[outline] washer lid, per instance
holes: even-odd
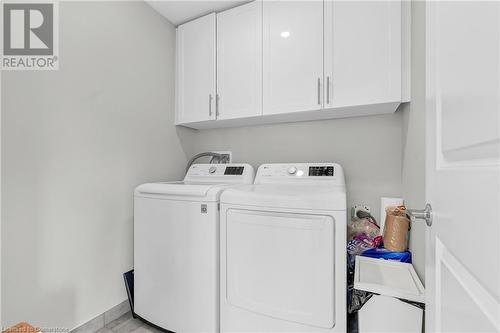
[[[221,196],[221,203],[227,204],[244,205],[262,207],[297,209],[324,210],[346,210],[346,196],[345,187],[341,186],[312,184],[260,184],[256,185],[243,185],[230,188],[223,192]]]
[[[221,184],[198,183],[194,184],[186,182],[167,182],[163,183],[148,183],[138,186],[135,191],[135,197],[145,197],[163,199],[192,200],[197,201],[218,201],[221,193],[229,185]]]
[[[378,294],[421,303],[425,303],[425,290],[412,265],[412,264],[388,260],[357,256],[356,258],[354,284],[355,289],[371,292]]]

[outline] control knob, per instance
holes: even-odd
[[[292,175],[296,174],[297,170],[297,168],[293,166],[291,167],[289,167],[287,171],[288,173],[288,174]]]

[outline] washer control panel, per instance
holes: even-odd
[[[333,177],[334,175],[334,167],[332,166],[310,166],[309,169],[309,176],[328,176]]]
[[[200,183],[205,182],[210,183],[214,182],[219,183],[246,183],[244,184],[252,183],[254,178],[254,170],[252,166],[248,164],[243,163],[239,164],[193,164],[189,169],[184,179],[185,182],[189,182]]]
[[[242,166],[229,166],[225,168],[224,176],[225,175],[242,175],[244,171],[244,167]]]

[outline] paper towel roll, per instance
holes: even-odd
[[[380,226],[380,234],[383,235],[384,226],[385,222],[386,215],[385,208],[389,206],[396,206],[403,205],[404,203],[404,199],[400,198],[394,198],[382,197],[381,199],[380,210],[381,208],[380,214],[380,218],[379,222]]]

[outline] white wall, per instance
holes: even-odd
[[[2,76],[2,226],[2,317],[4,326],[25,320],[39,326],[72,328],[91,319],[126,299],[122,274],[133,267],[133,190],[136,185],[148,181],[180,178],[183,174],[186,158],[179,141],[185,130],[174,128],[174,61],[175,29],[144,2],[63,2],[60,6],[60,71],[5,72]]]
[[[412,102],[404,108],[403,127],[403,162],[402,177],[403,195],[408,206],[412,208],[421,209],[425,206],[425,1],[412,1]],[[412,226],[410,237],[410,247],[413,252],[413,263],[422,282],[425,278],[425,232],[426,226],[423,221],[416,221]]]
[[[346,176],[349,207],[356,203],[362,203],[370,206],[376,217],[379,216],[380,196],[401,196],[402,140],[402,115],[400,111],[394,114],[377,116],[269,125],[237,128],[205,130],[194,132],[195,139],[185,144],[185,150],[191,154],[213,150],[232,150],[234,161],[247,162],[257,167],[262,163],[279,162],[323,162],[327,161],[338,162],[343,166]]]

